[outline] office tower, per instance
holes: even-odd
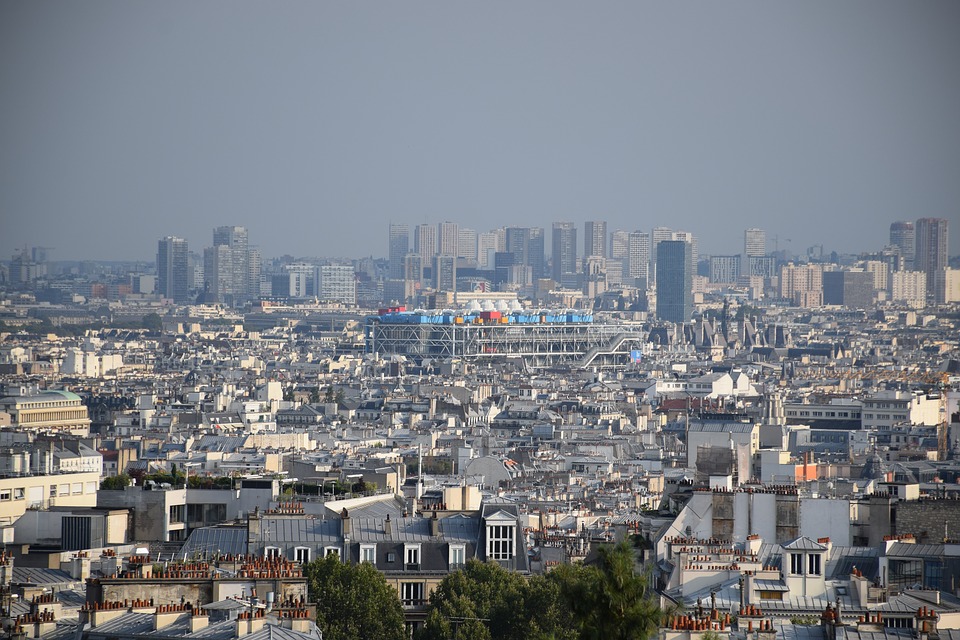
[[[514,264],[518,264],[523,265],[527,263],[528,246],[530,234],[529,228],[521,227],[508,227],[505,231],[505,251],[514,254]]]
[[[673,230],[665,227],[654,227],[651,232],[651,249],[650,253],[651,263],[651,277],[655,280],[656,276],[657,254],[657,248],[660,242],[669,240],[673,240]]]
[[[693,274],[692,247],[690,243],[682,240],[666,240],[659,243],[657,253],[656,277],[657,289],[656,313],[659,319],[679,324],[689,322],[693,312]]]
[[[629,250],[629,232],[622,230],[614,230],[610,235],[610,245],[609,257],[613,259],[623,261],[628,258]]]
[[[457,223],[449,222],[443,222],[438,224],[437,230],[438,244],[437,253],[456,257],[458,254],[459,228]]]
[[[691,246],[691,258],[695,271],[698,264],[699,258],[698,241],[695,235],[690,232],[684,231],[674,231],[671,236],[672,240],[684,241],[689,243]]]
[[[223,303],[232,301],[235,296],[233,270],[233,253],[228,245],[215,245],[204,250],[204,303]]]
[[[633,281],[633,286],[644,289],[648,287],[649,279],[650,239],[650,234],[638,231],[628,233],[628,259],[626,277]]]
[[[873,286],[874,278],[872,273],[860,270],[825,271],[822,276],[823,296],[823,303],[829,305],[839,305],[854,309],[869,309],[873,304],[874,290]]]
[[[173,236],[168,236],[158,241],[157,266],[157,273],[158,291],[161,296],[172,300],[179,305],[189,302],[190,283],[188,269],[188,244],[185,239]]]
[[[527,248],[527,259],[526,263],[531,269],[533,279],[536,280],[545,277],[546,273],[546,261],[544,243],[544,230],[540,227],[534,227],[529,229],[529,234]]]
[[[744,231],[744,245],[743,254],[749,257],[766,256],[766,234],[764,230],[755,228],[751,228]]]
[[[471,264],[476,264],[478,259],[477,248],[477,232],[472,229],[461,228],[459,231],[458,244],[458,257]]]
[[[258,248],[250,248],[248,252],[247,291],[248,299],[257,300],[261,297],[262,256]]]
[[[456,257],[452,255],[435,255],[432,262],[433,270],[433,283],[435,291],[441,291],[456,292]]]
[[[437,226],[432,224],[422,224],[415,227],[414,238],[414,252],[420,255],[427,264],[437,252]]]
[[[356,303],[356,275],[352,265],[320,265],[315,272],[315,278],[318,295],[316,296],[321,300],[335,302],[352,305]]]
[[[606,247],[607,243],[606,221],[585,221],[584,251],[584,257],[594,256],[607,257]]]
[[[213,243],[214,247],[226,246],[230,250],[229,266],[219,266],[220,269],[227,268],[229,284],[226,284],[218,301],[230,304],[237,304],[251,298],[249,282],[250,275],[248,233],[246,228],[241,226],[221,226],[213,229]]]
[[[404,263],[405,256],[409,253],[409,228],[407,224],[395,224],[391,223],[389,226],[388,245],[388,274],[390,279],[403,279]]]
[[[480,268],[488,269],[493,267],[493,256],[498,250],[498,238],[496,232],[485,232],[477,235],[477,261]]]
[[[712,283],[732,284],[737,282],[740,276],[741,256],[737,255],[731,255],[721,256],[711,256],[709,260],[710,268],[709,281]]]
[[[903,221],[898,221],[890,224],[889,235],[889,244],[899,249],[900,255],[904,257],[904,270],[913,270],[914,266],[915,246],[915,227],[913,222]]]
[[[404,270],[403,279],[416,289],[420,290],[423,280],[424,270],[422,257],[419,253],[411,252],[406,255],[404,261]]]
[[[927,294],[932,296],[935,292],[935,284],[937,280],[937,273],[947,267],[948,251],[948,220],[939,218],[921,218],[916,221],[915,228],[915,269],[926,273]]]
[[[564,283],[576,279],[577,273],[577,230],[575,224],[571,222],[553,222],[552,249],[552,278],[558,283]]]

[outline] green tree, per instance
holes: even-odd
[[[561,582],[561,589],[577,623],[584,640],[603,639],[646,640],[652,636],[662,621],[663,615],[657,600],[649,589],[647,574],[636,572],[634,551],[628,541],[624,541],[614,546],[606,545],[599,547],[597,564],[580,569],[563,572],[556,577]]]
[[[100,489],[104,490],[121,490],[125,487],[131,485],[131,477],[124,473],[118,475],[105,478],[101,483]]]
[[[162,319],[160,315],[156,313],[149,313],[144,316],[142,320],[142,327],[149,332],[158,334],[162,332]]]
[[[353,565],[343,564],[336,555],[329,555],[306,565],[305,572],[308,582],[309,598],[317,605],[317,622],[325,640],[404,640],[405,634],[403,609],[396,590],[388,585],[384,577],[369,562]]]
[[[529,638],[575,640],[577,634],[565,605],[559,585],[545,577],[538,577],[528,580],[519,574],[505,569],[495,563],[487,563],[471,560],[463,570],[448,575],[436,588],[430,598],[430,609],[424,626],[419,636],[422,640],[445,640],[449,638],[480,640],[489,638],[518,640]]]

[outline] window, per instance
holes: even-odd
[[[514,556],[514,541],[515,525],[491,525],[487,527],[487,553],[488,559],[499,560],[511,560]]]
[[[25,488],[19,487],[14,489],[14,500],[25,500]]]
[[[170,524],[176,524],[184,522],[185,510],[185,505],[171,505],[169,508],[169,520]]]
[[[791,570],[791,574],[798,575],[802,575],[803,571],[803,554],[797,553],[790,553]]]
[[[339,557],[340,553],[339,548],[330,546],[332,547],[325,547],[324,552],[325,552],[324,556],[329,556],[333,555]]]
[[[782,600],[782,592],[778,591],[767,591],[761,590],[759,593],[761,600]]]
[[[449,551],[449,564],[451,570],[461,568],[465,563],[465,547],[462,545],[451,545]]]
[[[12,495],[12,491],[9,489],[2,489],[0,492],[0,501],[9,501]]]
[[[401,585],[401,598],[403,606],[416,606],[424,603],[424,592],[423,583],[419,582],[403,582]]]
[[[306,547],[296,547],[294,550],[294,560],[302,564],[309,563],[311,558],[311,550]]]
[[[405,545],[404,555],[406,568],[409,569],[419,570],[420,566],[420,553],[421,549],[419,545]]]
[[[58,485],[58,491],[60,496],[66,496],[70,494],[70,485],[66,483]],[[51,496],[53,495],[51,487]]]
[[[95,482],[87,482],[85,486],[84,492],[87,494],[93,494],[97,492],[97,487]]]
[[[82,483],[72,483],[71,487],[72,489],[72,493],[73,495],[77,495],[82,494],[83,490],[82,489]]]
[[[49,497],[53,498],[57,497],[58,490],[57,485],[50,485],[49,490]]]
[[[821,558],[820,554],[809,554],[808,557],[808,574],[813,575],[821,575]]]
[[[376,545],[361,545],[360,550],[360,562],[376,563]]]
[[[270,559],[279,559],[281,556],[281,549],[278,547],[268,547],[270,546],[264,548],[264,557]]]

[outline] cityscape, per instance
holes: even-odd
[[[589,637],[604,621],[646,636],[703,640],[709,634],[740,638],[807,633],[824,637],[950,635],[960,629],[960,557],[955,541],[960,521],[960,263],[948,254],[948,219],[890,222],[888,244],[855,256],[811,247],[801,256],[773,246],[762,228],[744,228],[742,245],[723,255],[701,255],[695,232],[662,228],[611,231],[603,220],[478,231],[450,223],[387,226],[387,255],[346,260],[263,256],[244,226],[215,226],[210,247],[194,248],[175,234],[158,238],[154,261],[56,261],[54,248],[33,247],[16,252],[0,271],[0,517],[4,603],[0,623],[11,638],[190,637],[325,633],[329,636],[445,638],[473,627],[483,637],[525,637],[532,624],[551,637]],[[634,621],[602,613],[602,597],[587,608],[577,581],[613,579],[607,547],[631,557],[646,613]],[[486,581],[516,576],[515,590],[552,588],[566,619],[504,602],[442,603],[460,574],[481,592]],[[375,570],[363,601],[396,612],[384,618],[359,605],[335,605],[348,587],[327,582],[335,566],[341,571]],[[519,615],[521,628],[495,621]],[[476,560],[505,573],[492,578]]]
[[[512,2],[124,2],[48,3],[8,0],[0,10],[0,640],[960,640],[960,73],[960,3],[849,0],[842,3]]]

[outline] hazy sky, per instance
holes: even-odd
[[[667,2],[395,1],[133,1],[49,2],[5,0],[0,4],[0,257],[7,260],[18,245],[54,246],[53,258],[153,259],[161,235],[184,235],[196,251],[212,243],[212,226],[242,224],[265,255],[385,256],[389,221],[415,223],[451,220],[481,231],[504,225],[547,226],[556,219],[577,221],[581,244],[584,219],[607,219],[609,230],[669,226],[698,234],[702,254],[739,252],[744,227],[761,226],[784,247],[800,254],[813,244],[851,253],[886,245],[890,221],[928,216],[951,219],[951,253],[960,253],[960,1]]]

